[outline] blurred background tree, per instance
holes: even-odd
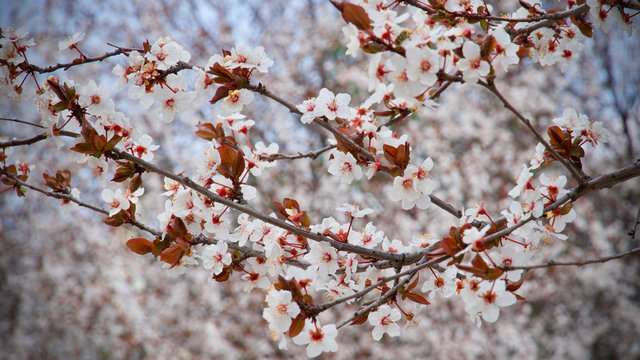
[[[11,358],[195,359],[200,358],[296,358],[304,355],[304,348],[291,345],[285,353],[277,349],[262,317],[263,293],[244,294],[240,282],[208,283],[208,273],[198,269],[176,278],[168,276],[157,263],[128,251],[123,242],[137,233],[106,227],[94,213],[31,193],[21,200],[7,193],[0,196],[0,349]],[[42,65],[72,60],[69,53],[58,53],[57,42],[65,36],[82,30],[88,35],[81,47],[86,54],[99,55],[111,49],[108,44],[138,48],[143,41],[169,36],[191,51],[193,64],[204,64],[210,56],[240,43],[264,47],[276,66],[259,80],[287,100],[298,104],[324,87],[336,92],[349,92],[356,102],[367,98],[366,57],[346,57],[340,14],[325,0],[217,1],[32,1],[3,2],[1,26],[26,27],[37,44],[30,61]],[[374,342],[367,330],[353,326],[341,331],[340,351],[325,358],[499,358],[592,359],[640,358],[640,270],[638,257],[578,268],[553,268],[529,272],[521,293],[527,300],[503,312],[500,321],[476,329],[458,302],[441,299],[419,314],[418,327],[405,329],[400,337]],[[596,29],[594,38],[587,41],[579,60],[571,64],[565,73],[526,61],[497,81],[504,94],[542,130],[568,106],[604,123],[612,135],[601,151],[588,154],[584,166],[589,175],[609,171],[638,159],[640,146],[640,63],[633,54],[640,54],[640,39],[614,27],[608,34]],[[494,213],[508,206],[507,196],[521,163],[526,162],[536,142],[499,102],[481,86],[454,85],[443,94],[438,109],[417,114],[405,125],[416,155],[434,158],[438,197],[465,209],[481,202]],[[407,240],[414,234],[431,233],[436,239],[458,220],[438,209],[403,211],[384,194],[389,181],[377,180],[346,186],[326,176],[326,158],[281,164],[278,171],[269,171],[257,185],[265,210],[273,199],[296,198],[308,210],[313,222],[334,214],[336,205],[354,201],[376,210],[375,223],[390,236]],[[543,248],[544,258],[581,259],[604,256],[638,247],[638,236],[627,235],[637,224],[640,189],[637,179],[580,200],[576,205],[580,220],[571,225],[570,240]],[[161,146],[154,161],[177,172],[194,169],[193,154],[204,148],[204,142],[192,141],[195,122],[215,116],[218,108],[201,99],[200,106],[182,114],[169,126],[131,101],[122,93],[113,93],[118,107]],[[329,135],[320,128],[305,126],[278,104],[259,97],[244,113],[257,122],[253,137],[280,144],[282,154],[313,150],[324,146]],[[32,178],[44,171],[68,167],[76,170],[73,182],[87,202],[100,203],[98,184],[70,158],[61,157],[52,140],[16,150],[14,158],[22,160],[38,159]],[[74,77],[115,84],[111,69],[125,58],[116,58],[70,70]],[[1,98],[2,116],[38,122],[36,109]],[[23,127],[2,123],[0,136],[16,136],[25,132]],[[158,196],[143,197],[145,208],[164,208]],[[509,1],[493,2],[494,8],[509,12],[517,5]],[[333,321],[346,318],[347,312],[322,315]],[[148,183],[160,193],[161,181],[149,178]],[[153,225],[156,213],[142,214]]]

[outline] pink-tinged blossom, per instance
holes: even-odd
[[[143,134],[139,139],[135,139],[130,145],[126,145],[127,150],[129,150],[132,154],[145,161],[152,161],[154,157],[153,151],[157,150],[160,146],[152,144],[153,139],[147,134]]]
[[[429,157],[424,160],[422,164],[418,167],[410,163],[405,170],[405,173],[409,173],[414,179],[415,189],[425,195],[429,195],[434,190],[436,185],[434,181],[428,178],[429,174],[433,167],[433,160]]]
[[[368,86],[368,90],[372,91],[377,88],[377,86],[381,84],[387,73],[391,72],[386,63],[382,61],[382,53],[378,53],[371,56],[368,65],[368,70],[367,68],[369,82]]]
[[[594,146],[600,142],[604,143],[608,141],[609,135],[608,130],[604,128],[603,123],[595,121],[596,122],[591,122],[589,127],[586,131],[586,137],[589,142]]]
[[[541,185],[540,187],[536,188],[536,192],[545,198],[549,202],[553,202],[562,196],[569,192],[564,188],[567,182],[567,178],[565,176],[553,177],[547,177],[545,173],[541,173],[539,178]]]
[[[490,253],[491,257],[498,266],[524,266],[529,264],[529,261],[533,253],[532,251],[525,251],[525,249],[522,245],[511,243],[505,246],[497,248]],[[505,272],[504,277],[507,280],[511,282],[515,282],[519,281],[524,270],[512,270]]]
[[[24,27],[17,30],[10,27],[8,28],[2,28],[2,38],[0,38],[0,59],[4,60],[9,63],[15,65],[22,63],[26,60],[23,54],[29,47],[35,46],[35,43],[33,39],[26,40],[28,32]]]
[[[548,212],[547,215],[553,227],[556,232],[562,232],[567,224],[572,222],[577,219],[577,214],[572,207],[568,213],[563,215],[561,214],[557,214],[553,211]]]
[[[170,124],[174,119],[177,113],[188,108],[191,102],[191,96],[183,91],[179,91],[175,92],[167,88],[161,88],[155,92],[155,96],[160,104],[158,111],[161,116],[163,121]]]
[[[246,119],[248,120],[240,120],[234,121],[232,125],[230,127],[232,131],[237,132],[243,134],[247,134],[250,128],[251,128],[255,125],[255,121],[250,119]]]
[[[239,246],[245,246],[249,240],[251,236],[259,227],[262,222],[259,220],[254,220],[249,217],[249,215],[243,213],[238,216],[237,221],[239,225],[235,228],[229,240],[233,242],[237,242]]]
[[[477,13],[478,7],[483,6],[487,6],[486,2],[479,0],[446,0],[445,7],[448,11],[455,12]],[[488,12],[491,10],[491,5],[487,5],[489,6]]]
[[[423,181],[414,176],[414,174],[417,169],[416,167],[413,174],[408,166],[405,170],[404,176],[395,176],[390,194],[390,198],[395,201],[401,201],[402,209],[408,210],[416,206],[422,209],[426,209],[431,203],[430,199],[427,195],[416,189],[416,183]],[[427,187],[423,187],[424,190],[428,190],[432,187],[430,183],[426,183]],[[425,183],[420,183],[424,185]]]
[[[206,180],[215,174],[217,167],[221,162],[220,154],[216,147],[214,143],[209,143],[209,145],[204,152],[197,162],[198,171],[197,172],[199,177]]]
[[[328,172],[335,176],[339,176],[342,183],[351,184],[353,180],[358,180],[362,178],[362,169],[357,165],[355,157],[350,153],[344,153],[335,149],[332,153],[333,157],[334,158],[329,161]]]
[[[91,156],[87,160],[87,164],[91,169],[92,173],[104,187],[105,183],[106,184],[108,172],[108,164],[105,158],[98,158]]]
[[[248,69],[256,69],[262,73],[267,73],[269,67],[273,66],[273,61],[267,57],[264,49],[261,45],[253,49],[241,44],[230,50],[231,54],[225,58],[225,66],[231,69],[238,67]]]
[[[391,241],[390,242],[388,238],[384,238],[382,242],[382,248],[385,252],[389,252],[398,254],[408,252],[410,249],[406,246],[404,244],[401,240],[397,239],[395,239]]]
[[[463,74],[464,81],[468,83],[476,83],[480,78],[489,74],[490,66],[486,61],[481,58],[481,50],[479,45],[471,41],[466,41],[464,44],[462,49],[464,57],[457,62],[456,66]]]
[[[545,146],[541,143],[537,143],[534,154],[531,156],[530,163],[530,170],[534,170],[540,167],[544,161],[544,154],[546,150]]]
[[[373,223],[369,222],[365,226],[363,230],[355,237],[353,243],[357,245],[372,249],[374,248],[384,240],[384,231],[377,231],[377,230]]]
[[[514,294],[506,290],[506,282],[502,280],[495,280],[494,282],[484,281],[480,284],[478,290],[470,296],[463,296],[466,305],[465,310],[474,317],[480,315],[486,322],[493,323],[499,318],[500,307],[506,307],[515,304],[517,300]]]
[[[188,62],[192,55],[180,45],[168,37],[164,38],[160,38],[157,42],[153,44],[149,52],[145,56],[147,60],[157,62],[159,70],[165,70],[179,62]]]
[[[75,46],[86,37],[84,32],[79,32],[74,34],[66,36],[63,40],[59,41],[58,46],[58,50],[61,51],[71,49]]]
[[[406,58],[408,63],[407,65],[406,74],[409,80],[414,81],[419,81],[422,85],[429,86],[433,85],[437,79],[437,73],[440,69],[440,58],[437,52],[426,46],[422,48],[414,47],[409,47],[406,51]]]
[[[507,72],[510,65],[518,64],[520,60],[517,54],[519,46],[513,43],[509,34],[505,31],[504,27],[499,27],[489,34],[493,35],[496,41],[495,52],[495,57],[493,60],[493,65],[497,64],[503,71]]]
[[[581,113],[579,114],[572,108],[566,108],[561,117],[555,118],[553,120],[554,124],[564,129],[572,132],[576,135],[580,134],[584,130],[586,130],[589,126],[589,120],[586,115]]]
[[[110,97],[110,92],[107,86],[104,84],[98,87],[94,81],[90,80],[87,85],[80,89],[78,101],[79,105],[86,108],[89,113],[96,116],[103,116],[114,111],[115,107],[113,100]]]
[[[490,229],[490,225],[486,225],[483,229],[479,230],[478,228],[474,227],[465,230],[463,234],[463,242],[469,245],[465,249],[459,252],[459,254],[465,253],[471,250],[478,251],[484,248],[482,241],[484,240],[486,232]]]
[[[276,143],[272,143],[267,146],[261,141],[255,143],[252,150],[247,147],[243,147],[243,151],[246,157],[251,157],[248,161],[248,166],[252,175],[257,177],[261,175],[263,170],[269,168],[273,167],[277,165],[277,161],[270,161],[266,160],[261,156],[267,156],[277,154],[279,150],[279,145]]]
[[[365,216],[374,212],[373,209],[366,208],[364,209],[360,209],[358,204],[352,204],[346,203],[336,208],[336,210],[343,212],[348,216],[356,218],[360,218]]]
[[[110,206],[109,216],[113,216],[118,213],[122,210],[128,210],[130,206],[130,202],[129,201],[121,189],[116,189],[116,191],[109,189],[104,189],[101,194],[102,199]]]
[[[309,245],[310,251],[303,257],[305,261],[311,264],[312,267],[317,269],[320,276],[325,276],[329,274],[335,274],[339,267],[337,250],[327,243],[314,241]]]
[[[418,81],[414,81],[410,79],[407,73],[407,69],[408,63],[406,58],[395,53],[391,58],[391,65],[390,67],[391,71],[388,75],[389,80],[393,83],[395,95],[408,101],[415,101],[415,97],[423,93],[426,88],[423,84]]]
[[[548,224],[543,226],[541,225],[537,225],[536,230],[536,235],[540,241],[541,241],[545,244],[552,244],[554,241],[554,239],[565,240],[569,237],[556,231],[553,226]]]
[[[351,117],[353,113],[353,109],[348,106],[351,99],[350,94],[342,93],[336,95],[328,89],[324,88],[320,90],[318,97],[315,100],[317,106],[315,109],[316,116],[325,116],[328,120],[333,120],[337,117],[343,118],[347,118]]]
[[[220,104],[220,110],[221,116],[228,116],[234,113],[241,112],[244,105],[250,104],[254,99],[254,94],[250,90],[244,89],[240,89],[236,90],[230,90],[227,95]]]
[[[396,308],[392,308],[388,305],[385,304],[380,306],[377,310],[369,314],[368,321],[374,327],[372,331],[373,340],[380,341],[385,332],[392,337],[400,336],[400,326],[396,323],[402,316],[400,311]]]
[[[263,311],[263,318],[269,323],[269,328],[275,332],[280,333],[287,331],[290,327],[293,319],[300,313],[300,309],[297,303],[292,302],[292,294],[288,291],[271,289],[265,298],[268,305]]]
[[[166,191],[160,195],[167,196],[172,196],[178,191],[182,188],[182,185],[178,182],[169,178],[164,177],[164,188]]]
[[[525,188],[531,187],[530,182],[533,174],[531,173],[529,168],[524,165],[523,166],[522,170],[516,181],[516,186],[509,191],[508,195],[513,198],[517,198],[522,193]]]
[[[422,288],[422,292],[428,293],[429,299],[433,299],[437,295],[448,297],[452,296],[456,292],[457,286],[456,282],[457,278],[457,269],[454,267],[449,267],[444,272],[440,273],[436,273],[436,275],[429,278],[424,282]]]
[[[213,270],[213,274],[216,275],[220,274],[225,266],[231,264],[232,258],[231,254],[227,252],[228,247],[225,241],[220,241],[216,244],[205,245],[200,257],[202,258],[202,264],[205,269],[209,270]]]
[[[347,47],[346,55],[354,57],[358,54],[361,46],[360,33],[357,27],[350,23],[342,27],[342,31],[344,35],[348,40]]]
[[[271,283],[267,276],[267,272],[268,270],[265,264],[259,264],[254,258],[250,258],[244,262],[244,266],[245,274],[242,275],[242,279],[246,281],[243,291],[248,293],[255,288],[266,290],[271,286]]]
[[[544,206],[543,198],[537,191],[531,190],[527,190],[523,192],[520,198],[520,203],[525,214],[526,213],[530,213],[535,218],[541,217],[543,212]]]
[[[331,324],[320,327],[316,324],[312,325],[310,320],[307,320],[305,327],[299,335],[293,338],[293,342],[298,345],[307,345],[306,351],[308,357],[313,358],[324,352],[338,352],[338,346],[336,339],[338,333],[335,324]]]
[[[311,123],[318,115],[316,109],[317,107],[316,98],[311,98],[303,101],[303,103],[296,106],[299,111],[302,112],[302,117],[301,115],[300,121],[305,124]]]

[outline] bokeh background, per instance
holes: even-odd
[[[264,293],[245,293],[237,276],[224,283],[211,282],[201,268],[173,278],[150,257],[133,254],[123,245],[128,238],[144,235],[132,230],[105,226],[101,215],[30,192],[19,200],[12,192],[0,193],[0,359],[284,359],[304,356],[304,348],[291,344],[286,351],[278,350],[262,317]],[[37,44],[30,54],[30,62],[42,65],[71,61],[71,53],[58,53],[57,44],[64,36],[81,31],[88,35],[81,46],[86,55],[98,55],[112,49],[108,44],[139,48],[144,40],[170,36],[192,53],[191,63],[204,65],[210,56],[240,43],[263,47],[276,64],[258,80],[287,100],[298,104],[324,87],[352,94],[353,104],[367,97],[366,57],[346,58],[339,14],[324,0],[217,1],[191,0],[132,1],[4,1],[0,5],[0,26],[27,27]],[[499,322],[476,328],[464,311],[460,298],[438,300],[421,313],[418,327],[404,329],[401,337],[374,342],[368,325],[347,327],[339,333],[340,352],[320,356],[329,359],[431,358],[436,359],[640,359],[640,260],[637,256],[579,268],[553,268],[529,272],[520,294],[527,299],[501,311]],[[615,28],[607,34],[597,30],[585,44],[581,57],[563,73],[556,67],[543,68],[526,60],[496,82],[504,94],[543,131],[568,106],[604,123],[612,135],[599,152],[588,152],[584,165],[587,174],[599,174],[629,164],[640,156],[640,61],[640,37]],[[481,203],[495,215],[508,205],[507,193],[536,144],[534,138],[485,90],[475,85],[454,85],[442,96],[438,110],[419,113],[404,125],[417,156],[434,158],[435,194],[462,209]],[[389,179],[382,178],[346,186],[326,173],[326,158],[279,164],[265,173],[256,184],[261,197],[251,205],[268,212],[272,201],[288,197],[297,199],[316,223],[331,215],[343,220],[335,207],[348,201],[377,210],[373,222],[391,238],[410,239],[412,235],[430,233],[437,239],[458,221],[438,209],[403,211],[388,198]],[[540,259],[573,260],[606,256],[638,247],[640,235],[630,236],[640,208],[640,182],[636,179],[579,200],[575,206],[580,218],[568,228],[569,240],[543,247]],[[161,145],[154,161],[166,169],[195,172],[194,157],[206,144],[192,134],[195,122],[215,116],[218,110],[203,99],[169,126],[113,88],[116,107]],[[305,126],[276,103],[259,97],[244,113],[258,123],[252,131],[253,139],[278,143],[282,153],[314,150],[325,145],[329,135],[321,128]],[[69,168],[84,201],[102,205],[99,184],[66,152],[55,151],[55,142],[47,141],[14,151],[13,158],[37,165],[30,180],[42,186],[41,172]],[[127,61],[121,57],[56,73],[82,84],[89,79],[114,85],[116,79],[110,69]],[[152,227],[163,204],[161,179],[150,176],[145,181],[146,194],[139,205],[143,219]],[[34,104],[13,102],[2,96],[0,116],[39,122]],[[37,129],[4,122],[0,124],[0,135],[21,138],[36,135]],[[355,309],[349,308],[323,315],[326,321],[342,321]],[[490,2],[502,12],[514,10],[514,1]],[[548,8],[561,4],[546,2]]]

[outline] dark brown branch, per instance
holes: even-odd
[[[34,144],[35,143],[46,139],[48,135],[44,134],[40,134],[33,137],[32,138],[22,139],[11,140],[6,142],[0,142],[0,148],[5,148],[18,146]]]
[[[639,209],[636,215],[635,224],[634,224],[632,229],[628,233],[632,240],[635,240],[636,236],[637,229],[640,224],[640,209]]]
[[[70,63],[61,63],[47,67],[40,67],[32,64],[22,63],[18,65],[22,70],[31,73],[48,73],[53,72],[57,70],[62,69],[66,70],[74,66],[80,65],[93,62],[99,62],[111,57],[121,54],[126,54],[132,51],[143,51],[139,49],[122,48],[118,47],[116,50],[106,53],[100,56],[89,58],[79,58]],[[7,65],[4,60],[0,60],[3,65]]]
[[[263,160],[269,161],[280,160],[293,160],[297,159],[308,158],[315,159],[323,153],[336,147],[336,145],[329,145],[324,147],[317,150],[305,153],[300,152],[296,155],[277,154],[265,155],[258,155]]]
[[[640,247],[637,247],[629,251],[606,257],[586,260],[581,261],[567,262],[559,262],[552,260],[544,264],[531,265],[527,266],[504,266],[499,268],[505,271],[516,270],[529,270],[541,268],[545,268],[557,266],[580,266],[597,263],[603,263],[630,255],[636,254],[640,253]]]
[[[129,161],[142,167],[146,170],[163,176],[178,182],[186,187],[190,188],[214,201],[251,216],[262,221],[291,232],[292,233],[312,240],[330,243],[333,247],[340,251],[346,251],[368,257],[379,259],[388,260],[399,263],[404,263],[406,255],[390,253],[378,250],[370,249],[352,244],[341,242],[317,233],[312,232],[276,218],[271,217],[248,206],[241,204],[220,196],[208,190],[195,182],[188,177],[182,177],[153,165],[126,152],[115,149],[104,154],[114,159],[124,159]]]

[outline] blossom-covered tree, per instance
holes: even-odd
[[[407,336],[423,317],[444,315],[443,302],[462,304],[452,316],[466,315],[466,326],[487,326],[529,299],[528,282],[554,283],[554,277],[532,269],[606,262],[640,252],[636,246],[637,208],[626,224],[631,236],[613,255],[559,262],[553,257],[581,236],[577,222],[598,222],[598,205],[581,211],[578,199],[600,196],[604,188],[625,189],[616,197],[626,212],[638,205],[637,180],[640,164],[634,157],[634,129],[622,115],[623,131],[608,130],[603,122],[591,119],[580,108],[544,94],[545,84],[525,83],[523,91],[508,83],[515,75],[541,73],[552,79],[570,72],[588,38],[602,36],[615,21],[633,37],[640,4],[633,1],[569,3],[554,8],[522,1],[515,10],[479,1],[360,1],[324,3],[343,23],[337,35],[349,58],[334,59],[333,72],[352,74],[355,90],[337,80],[305,84],[290,66],[280,66],[268,46],[230,45],[220,52],[205,49],[198,60],[187,47],[167,37],[125,46],[91,57],[83,47],[84,33],[76,33],[52,45],[72,60],[47,66],[36,65],[31,54],[40,47],[25,28],[2,27],[0,66],[4,98],[14,101],[2,123],[20,135],[0,142],[2,190],[14,208],[33,193],[62,200],[63,209],[80,205],[111,227],[136,231],[135,235],[116,234],[131,252],[159,262],[168,274],[205,273],[237,299],[250,298],[245,293],[261,293],[267,300],[251,325],[270,332],[279,351],[292,351],[301,344],[309,357],[340,350],[340,333],[350,327],[371,333],[370,341]],[[76,76],[74,72],[114,59],[110,77]],[[618,144],[625,140],[627,154],[618,158],[615,169],[602,167]],[[29,157],[30,150],[48,142],[54,144],[47,157]],[[480,95],[494,103],[483,116],[472,107]],[[606,57],[601,68],[613,85],[615,74]],[[69,165],[46,160],[53,155],[75,161]],[[612,91],[618,113],[629,114],[623,105]],[[48,222],[30,212],[29,223]],[[246,311],[241,302],[232,306],[232,313]],[[348,71],[357,61],[367,69]],[[616,138],[613,150],[602,147]],[[89,215],[76,223],[87,227]],[[265,114],[276,107],[277,117]],[[316,33],[318,43],[329,41]]]

